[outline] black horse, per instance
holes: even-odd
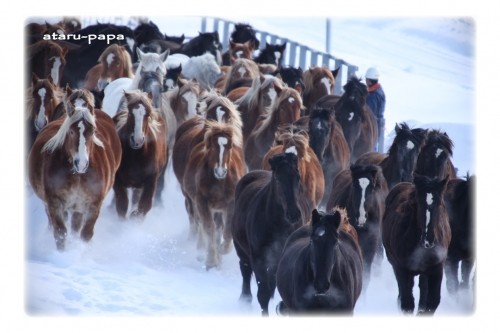
[[[404,313],[412,314],[415,306],[413,294],[414,276],[419,275],[420,297],[418,307],[418,314],[433,314],[440,303],[443,272],[448,249],[451,239],[451,233],[447,210],[443,200],[449,179],[439,180],[415,174],[414,179],[414,184],[406,182],[399,183],[392,189],[386,199],[386,208],[382,223],[382,239],[389,263],[392,265],[398,285],[400,308]]]
[[[141,22],[133,31],[135,42],[133,53],[133,63],[138,61],[135,48],[140,47],[143,52],[154,52],[159,54],[163,53],[166,49],[172,46],[168,44],[163,44],[162,41],[174,43],[178,45],[178,48],[183,43],[185,38],[184,33],[180,36],[169,36],[161,32],[157,25],[151,21],[147,22]]]
[[[286,41],[282,44],[270,44],[266,42],[266,45],[264,49],[260,50],[259,54],[254,59],[255,62],[259,64],[271,64],[276,65],[279,69],[283,63],[284,54],[286,47]]]
[[[474,204],[475,182],[475,176],[466,175],[465,179],[451,179],[448,184],[445,201],[449,216],[449,220],[452,236],[445,265],[446,285],[449,293],[454,294],[460,289],[469,289],[469,281],[471,272],[475,262],[475,246],[474,242],[475,236],[475,222],[474,217],[475,213]],[[461,274],[459,274],[459,263],[461,263]]]
[[[285,246],[282,257],[279,263],[276,276],[277,287],[282,299],[276,308],[280,314],[329,313],[352,314],[357,300],[362,290],[363,259],[357,240],[344,230],[342,222],[346,219],[345,213],[338,209],[328,214],[316,210],[312,211],[312,220],[311,224],[303,226],[290,235]]]
[[[296,68],[292,66],[283,66],[276,70],[277,71],[272,74],[282,79],[287,86],[291,87],[300,92],[301,97],[305,88],[303,77],[303,71],[300,67]]]
[[[213,32],[198,33],[199,35],[191,39],[187,42],[182,44],[179,49],[171,51],[171,54],[177,53],[181,53],[186,55],[189,57],[200,56],[206,53],[206,52],[210,52],[214,56],[219,66],[222,62],[222,56],[221,54],[222,46],[220,42],[218,31]]]
[[[378,247],[381,246],[381,240],[380,227],[385,208],[385,200],[388,194],[387,184],[380,167],[375,165],[368,165],[364,166],[352,165],[349,170],[345,170],[339,173],[334,181],[335,186],[332,190],[327,206],[327,212],[338,206],[346,209],[349,221],[357,231],[362,252],[363,257],[364,275],[364,281],[363,283],[365,290],[368,285],[373,261]]]
[[[263,315],[268,315],[268,307],[270,299],[274,294],[276,286],[275,273],[287,237],[296,229],[304,224],[305,199],[300,186],[300,176],[297,164],[299,159],[292,153],[283,153],[274,156],[269,159],[272,171],[256,170],[249,173],[240,179],[236,187],[234,216],[232,222],[232,234],[236,252],[240,260],[239,263],[243,281],[240,300],[251,302],[252,296],[250,285],[252,273],[254,273],[258,286],[257,296]]]
[[[437,177],[442,180],[448,176],[451,179],[457,178],[455,168],[451,160],[453,153],[453,143],[446,132],[442,132],[434,129],[428,132],[425,145],[422,148],[418,157],[416,165],[415,172],[430,177]]]
[[[230,36],[230,41],[242,44],[250,41],[251,45],[254,50],[259,49],[260,43],[256,36],[256,32],[251,25],[244,23],[236,23],[232,32]],[[231,65],[229,52],[227,50],[222,56],[222,65],[229,66]]]
[[[416,167],[418,157],[422,148],[426,141],[427,133],[427,129],[418,128],[410,129],[407,124],[404,122],[395,126],[395,131],[396,135],[387,155],[374,152],[365,153],[355,161],[356,164],[377,164],[382,167],[384,176],[388,184],[389,189],[393,188],[399,182],[413,182],[413,173]]]

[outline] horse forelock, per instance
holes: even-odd
[[[280,134],[278,138],[279,141],[282,142],[283,148],[283,152],[286,152],[289,147],[296,147],[299,159],[302,159],[309,163],[311,158],[308,148],[309,148],[309,139],[308,134],[304,135],[305,132],[301,131],[297,132],[287,131]]]
[[[240,114],[235,105],[232,101],[225,97],[220,95],[210,94],[204,99],[207,103],[207,107],[205,110],[205,114],[208,109],[212,109],[218,106],[222,107],[230,113],[227,116],[228,122],[241,130],[243,125]]]
[[[304,89],[304,95],[308,95],[315,89],[314,82],[322,77],[326,76],[331,80],[334,85],[335,83],[335,79],[332,73],[327,66],[318,67],[320,66],[316,66],[310,68],[303,73],[303,79],[305,88]]]
[[[217,136],[223,136],[227,137],[231,140],[234,147],[242,148],[242,141],[240,136],[234,134],[238,133],[238,129],[234,127],[234,125],[227,123],[221,123],[217,121],[211,120],[207,120],[205,125],[206,131],[204,137],[205,147],[207,147],[212,137]]]
[[[262,116],[262,121],[261,125],[257,128],[256,127],[255,131],[258,135],[271,126],[273,122],[275,122],[278,115],[277,114],[280,106],[282,102],[291,98],[298,101],[301,106],[302,104],[302,99],[297,91],[292,88],[284,87],[279,96],[279,97],[274,99],[272,104],[266,107]]]
[[[92,113],[87,109],[83,109],[79,108],[70,116],[66,116],[57,133],[53,137],[49,139],[43,147],[41,152],[46,152],[53,153],[57,149],[63,146],[64,143],[69,130],[73,124],[81,120],[83,120],[88,124],[95,129],[97,128],[96,119],[93,113]],[[104,148],[103,142],[94,134],[92,140],[94,144],[100,147]]]
[[[149,129],[152,133],[154,138],[156,138],[158,133],[159,133],[162,125],[160,121],[161,116],[158,110],[152,106],[151,102],[149,98],[146,93],[139,90],[135,90],[128,93],[128,98],[125,98],[127,102],[123,104],[120,110],[118,110],[116,127],[117,131],[122,130],[127,123],[129,118],[129,113],[139,105],[143,106],[149,115],[147,123]]]
[[[438,130],[431,130],[428,134],[426,140],[426,146],[431,145],[444,148],[450,156],[452,156],[453,144],[452,140],[444,133]]]

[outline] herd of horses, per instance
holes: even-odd
[[[349,77],[340,97],[333,94],[337,70],[315,65],[305,70],[282,65],[286,44],[266,45],[262,50],[251,25],[237,23],[230,37],[229,49],[223,53],[218,32],[202,33],[186,42],[183,36],[167,36],[152,22],[142,21],[136,28],[100,23],[83,28],[76,19],[67,18],[55,24],[29,23],[26,27],[27,42],[26,119],[28,178],[33,191],[43,201],[58,250],[64,251],[68,233],[65,222],[71,220],[71,232],[89,242],[106,195],[112,191],[117,218],[143,221],[154,205],[161,205],[167,167],[170,163],[182,191],[189,220],[189,237],[203,253],[206,270],[220,267],[223,256],[235,248],[242,276],[241,301],[252,301],[251,280],[253,274],[257,282],[257,298],[263,315],[269,315],[269,302],[277,288],[282,300],[276,308],[281,315],[331,313],[352,314],[360,294],[368,287],[372,268],[385,256],[394,269],[400,307],[404,313],[414,313],[413,278],[419,276],[420,297],[417,314],[433,314],[439,305],[443,275],[450,294],[468,287],[475,261],[474,240],[474,175],[459,179],[452,161],[453,143],[446,133],[436,129],[411,128],[404,122],[396,124],[394,140],[387,153],[372,152],[378,136],[375,118],[366,103],[368,89],[359,77]],[[81,34],[120,34],[126,37],[111,43],[49,40],[42,37],[53,32]]]

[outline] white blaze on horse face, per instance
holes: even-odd
[[[296,155],[298,155],[298,154],[297,150],[295,146],[291,146],[285,150],[285,153],[292,153]]]
[[[216,113],[217,121],[221,123],[223,122],[223,118],[225,114],[225,112],[221,106],[219,106],[218,108],[217,106]],[[219,140],[221,139],[220,137]],[[226,140],[227,142],[227,139]]]
[[[134,142],[137,146],[141,146],[144,142],[144,134],[142,130],[144,119],[146,112],[144,105],[140,104],[134,109],[133,108],[133,113],[135,121],[134,134]]]
[[[36,129],[40,130],[46,125],[47,121],[45,114],[45,104],[44,106],[45,100],[46,90],[45,88],[41,88],[38,90],[38,94],[40,97],[41,102],[40,107],[35,123]]]
[[[89,111],[88,107],[84,106],[86,102],[86,101],[80,98],[77,98],[74,102],[74,107],[76,111],[86,112],[90,112]]]
[[[54,58],[54,62],[51,71],[51,76],[53,81],[55,85],[58,85],[59,83],[59,69],[61,65],[61,61],[60,57],[52,57]]]
[[[350,111],[348,121],[351,121],[353,119],[354,115],[354,114],[355,113],[351,112]]]
[[[114,53],[110,53],[106,58],[106,59],[108,66],[111,66],[112,62],[114,61],[115,55]]]
[[[412,149],[416,146],[415,145],[411,140],[408,140],[407,144],[406,148],[407,146],[407,149],[411,150]]]
[[[325,87],[327,92],[327,95],[330,95],[331,90],[331,86],[330,81],[328,78],[325,77],[321,79],[321,83],[324,84]]]
[[[79,173],[84,173],[89,163],[89,156],[86,144],[86,140],[84,136],[85,126],[82,120],[78,123],[79,133],[79,140],[78,149],[76,155],[78,162],[75,166],[76,168],[76,172]]]
[[[325,227],[320,226],[322,227],[318,227],[315,233],[318,237],[322,237],[324,236],[326,232],[324,228]]]
[[[274,53],[276,61],[276,65],[278,65],[280,61],[281,56],[281,52],[277,51],[274,52]]]
[[[293,97],[289,97],[288,100],[288,101],[291,105],[295,100]]]
[[[223,158],[224,154],[225,146],[228,142],[228,139],[225,137],[219,137],[218,139],[218,143],[220,147],[219,152],[219,162],[216,166],[214,172],[216,178],[221,179],[225,178],[227,174],[227,165],[223,163]]]
[[[441,154],[443,151],[443,149],[439,148],[437,148],[435,156],[436,156],[437,159]]]
[[[427,193],[426,198],[427,207],[426,212],[426,225],[425,232],[426,236],[428,232],[428,228],[430,221],[430,214],[429,207],[433,202],[433,197],[432,193]],[[425,247],[429,247],[430,245],[427,239],[425,239],[424,243]]]
[[[182,96],[187,103],[187,110],[189,118],[193,117],[196,113],[196,105],[198,101],[196,94],[191,91],[185,92]]]
[[[239,50],[241,51],[236,51],[235,54],[237,58],[241,58],[243,54],[243,51]]]
[[[245,68],[244,67],[240,67],[238,70],[238,73],[241,75],[239,76],[243,78],[246,72],[247,72]]]
[[[365,178],[361,178],[360,177],[359,182],[361,189],[361,195],[362,193],[361,200],[359,210],[359,219],[358,221],[360,226],[362,226],[366,223],[367,217],[367,213],[365,209],[364,205],[366,198],[366,189],[370,183],[369,179]]]

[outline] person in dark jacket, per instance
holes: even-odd
[[[374,148],[375,151],[382,153],[384,148],[384,142],[385,120],[384,116],[386,99],[384,91],[379,81],[380,73],[377,67],[370,67],[367,71],[365,77],[366,84],[367,84],[369,93],[367,99],[367,103],[373,112],[377,120],[379,137],[376,145]]]

